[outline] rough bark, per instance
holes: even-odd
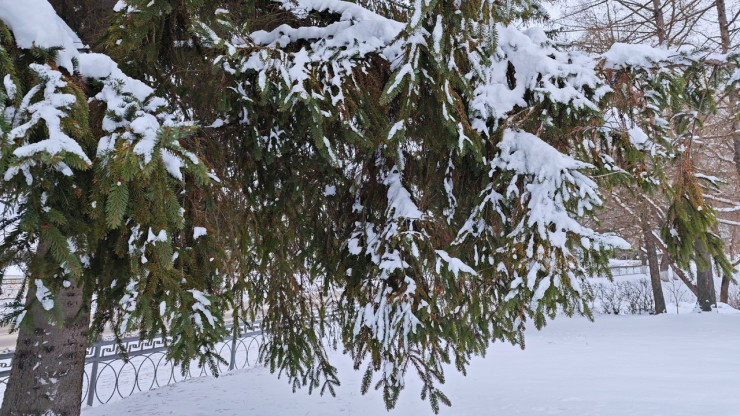
[[[85,302],[82,286],[73,284],[58,293],[55,300],[63,319],[63,325],[50,324],[50,320],[40,302],[35,302],[21,323],[10,375],[0,411],[0,416],[41,415],[80,415],[81,399],[86,347],[86,339],[89,323],[89,302]],[[28,289],[27,303],[36,297],[36,290]]]
[[[696,251],[702,260],[697,262],[697,301],[701,310],[704,311],[711,311],[712,307],[716,305],[716,295],[714,283],[711,259],[707,249],[703,243],[697,240],[696,247]]]
[[[651,237],[652,232],[648,216],[644,208],[640,220],[647,257],[650,273],[650,278],[653,294],[655,309],[656,314],[666,313],[666,306],[660,277],[659,262],[656,249],[655,244]]]
[[[734,156],[734,160],[736,167],[736,171],[740,177],[740,126],[738,122],[734,120],[733,125],[733,142]],[[730,100],[734,99],[736,100],[738,99],[735,94],[731,94]]]
[[[670,263],[670,258],[666,255],[668,254],[664,252],[660,257],[659,270],[661,281],[667,282],[671,279],[668,276],[668,271]]]

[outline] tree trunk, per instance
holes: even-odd
[[[740,175],[740,124],[735,116],[737,111],[738,96],[734,89],[728,96],[729,103],[728,112],[732,120],[731,131],[734,153],[734,161],[738,175]],[[728,53],[730,49],[730,34],[726,11],[725,0],[716,0],[715,5],[717,10],[718,22],[720,33],[720,43],[722,53]]]
[[[650,278],[653,294],[655,308],[655,314],[666,313],[666,306],[660,277],[659,264],[656,248],[651,236],[651,229],[649,219],[644,206],[642,217],[640,220],[647,257],[650,273]]]
[[[730,45],[730,40],[729,27],[727,19],[726,9],[724,0],[715,0],[715,4],[717,11],[721,42],[720,42],[722,49],[722,53],[727,53],[729,49]]]
[[[666,44],[667,37],[666,32],[666,28],[664,20],[663,12],[661,8],[660,0],[652,0],[653,8],[653,14],[655,19],[656,27],[656,34],[661,45]]]
[[[79,415],[81,410],[82,387],[86,348],[86,339],[89,323],[89,303],[84,301],[82,287],[74,284],[67,288],[62,288],[55,299],[55,303],[59,308],[65,323],[61,327],[49,323],[49,318],[39,301],[34,301],[31,309],[25,316],[20,327],[10,375],[0,411],[0,416],[41,415]],[[27,303],[36,297],[36,290],[29,288],[27,295]]]
[[[670,257],[666,252],[664,252],[661,257],[660,267],[660,271],[663,272],[667,272],[669,268],[671,262]]]
[[[706,247],[702,242],[698,241],[696,243],[696,250],[698,255],[701,256],[701,260],[696,262],[697,266],[697,301],[701,310],[704,311],[711,311],[713,305],[716,305],[716,294],[714,284],[711,259]]]
[[[734,160],[736,167],[736,171],[740,177],[740,132],[737,131],[740,130],[740,124],[735,121],[733,124],[733,140],[734,156]],[[736,94],[730,94],[730,100],[732,101],[733,99],[737,100]]]
[[[730,280],[728,276],[723,276],[722,278],[720,290],[719,302],[727,304],[729,300],[729,290]]]
[[[732,120],[731,125],[732,144],[734,151],[734,159],[736,171],[740,177],[740,124],[736,118],[738,97],[734,90],[729,95],[728,112]],[[717,12],[721,43],[722,53],[727,53],[730,48],[730,39],[729,26],[727,18],[725,0],[716,0],[715,4]],[[727,303],[729,296],[729,287],[730,281],[729,276],[723,276],[720,291],[720,302]]]
[[[669,256],[665,252],[661,255],[659,267],[659,271],[660,277],[662,281],[666,282],[670,281],[669,272],[668,274],[670,260]]]
[[[651,235],[653,242],[660,247],[664,254],[674,266],[673,271],[674,271],[674,275],[678,277],[694,295],[698,297],[698,291],[696,285],[693,284],[689,278],[676,264],[674,260],[667,251],[667,248],[662,241],[653,235]]]

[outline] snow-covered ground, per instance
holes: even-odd
[[[473,360],[467,377],[449,369],[445,391],[453,402],[453,408],[442,408],[442,415],[566,415],[570,416],[695,415],[727,416],[740,414],[740,314],[724,309],[722,313],[695,313],[655,316],[644,315],[616,316],[598,315],[593,323],[583,318],[558,318],[541,331],[528,330],[526,350],[499,343],[491,347],[486,357]],[[334,356],[343,383],[336,397],[313,395],[301,390],[294,394],[285,379],[278,379],[265,368],[254,368],[216,378],[199,378],[139,394],[115,403],[85,410],[83,416],[153,415],[352,415],[357,416],[386,414],[380,394],[374,390],[364,397],[358,392],[362,373],[352,370],[350,360],[336,352]],[[427,404],[419,399],[420,383],[411,376],[397,406],[389,415],[423,415],[432,414]]]

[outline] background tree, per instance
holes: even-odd
[[[578,33],[588,33],[579,44],[586,42],[592,50],[602,51],[619,42],[632,41],[636,35],[642,40],[677,49],[673,54],[679,56],[678,49],[691,50],[693,58],[695,64],[673,60],[674,64],[685,69],[674,75],[683,78],[686,87],[675,90],[688,99],[674,97],[668,107],[663,106],[667,112],[659,119],[673,119],[668,114],[682,114],[689,108],[703,108],[698,119],[693,122],[684,122],[684,126],[678,125],[670,132],[669,143],[677,149],[690,149],[694,153],[678,156],[683,162],[668,170],[675,179],[670,183],[665,184],[664,190],[672,192],[672,187],[687,191],[685,196],[664,194],[663,202],[649,204],[658,223],[670,220],[666,215],[671,213],[668,205],[684,199],[699,198],[695,202],[700,205],[712,205],[714,200],[705,203],[702,195],[720,189],[713,185],[702,188],[694,177],[705,178],[699,150],[705,142],[704,126],[721,120],[723,112],[717,113],[713,104],[724,92],[719,82],[707,74],[723,69],[714,67],[718,62],[703,62],[708,54],[695,46],[706,45],[709,38],[701,28],[706,27],[705,19],[711,18],[713,3],[700,1],[678,2],[674,1],[639,4],[626,1],[618,1],[606,3],[589,3],[576,7],[561,20],[565,27],[572,28]],[[711,266],[699,273],[702,280],[700,285],[701,298],[706,298],[711,303],[715,293]],[[712,219],[712,224],[699,233],[710,236],[719,231],[720,223]],[[731,275],[726,270],[723,274],[723,287],[728,286]],[[711,257],[704,256],[701,264],[710,265]],[[679,130],[685,130],[688,125],[693,136],[687,136]],[[692,146],[695,137],[702,137],[700,145]],[[582,22],[583,16],[590,23],[588,29]],[[701,244],[697,243],[696,252],[703,251]],[[666,53],[656,50],[655,58]],[[686,169],[692,169],[693,173],[681,173]],[[684,186],[680,184],[687,181],[694,184]],[[686,108],[674,105],[681,101]],[[665,242],[659,242],[658,246],[666,246]],[[595,6],[587,10],[586,5]],[[654,275],[651,280],[658,281]],[[690,193],[697,195],[691,198]]]
[[[738,21],[740,17],[740,7],[736,7],[736,10],[728,9],[724,0],[715,0],[714,4],[716,9],[720,41],[719,45],[721,54],[727,54],[734,50],[737,45]],[[737,176],[729,181],[737,183],[740,178],[740,111],[738,107],[739,96],[735,87],[731,84],[726,98],[727,108],[721,114],[726,122],[722,124],[729,124],[729,131],[722,136],[731,138],[734,155],[734,160]],[[728,303],[729,286],[732,276],[723,275],[720,293],[720,302]],[[736,236],[740,231],[736,228],[740,225],[736,219],[725,219],[724,224],[735,227],[731,232],[732,240],[736,240]],[[736,212],[735,207],[724,207],[722,212]],[[716,40],[716,36],[709,39]]]

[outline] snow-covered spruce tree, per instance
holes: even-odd
[[[302,385],[332,391],[338,381],[326,353],[325,336],[337,321],[343,346],[365,372],[363,389],[381,388],[388,408],[394,405],[409,370],[425,381],[422,393],[435,410],[448,401],[437,385],[444,381],[443,364],[453,361],[462,372],[472,354],[483,354],[491,341],[502,340],[523,344],[524,320],[533,319],[539,328],[560,309],[569,314],[589,312],[579,283],[588,272],[605,271],[608,250],[625,243],[579,224],[602,203],[596,183],[587,175],[618,169],[608,155],[612,146],[631,147],[632,143],[604,141],[598,103],[608,91],[591,70],[592,60],[581,54],[558,51],[539,28],[520,32],[513,24],[541,15],[536,4],[524,1],[501,4],[494,2],[419,1],[411,8],[394,2],[296,1],[255,1],[242,5],[214,2],[186,3],[170,8],[162,1],[127,0],[113,19],[120,28],[107,45],[122,60],[135,64],[142,50],[157,58],[146,77],[172,76],[171,85],[187,84],[186,70],[160,52],[159,37],[173,18],[189,22],[190,32],[172,40],[181,48],[200,48],[212,66],[221,108],[203,110],[219,119],[213,126],[233,133],[220,136],[226,149],[219,176],[239,194],[238,233],[231,235],[236,273],[229,278],[237,319],[260,316],[268,338],[261,353],[272,369],[286,375],[296,388]],[[197,103],[187,108],[199,118]]]
[[[36,0],[0,6],[0,106],[0,170],[4,239],[0,248],[0,268],[19,260],[28,262],[27,295],[16,298],[15,311],[2,319],[18,330],[18,340],[1,414],[79,414],[86,342],[96,339],[105,324],[110,324],[119,339],[126,332],[139,332],[144,338],[162,333],[173,336],[169,357],[188,364],[193,357],[214,363],[213,345],[223,334],[220,299],[209,295],[220,287],[219,259],[210,237],[192,224],[191,195],[183,190],[205,186],[209,178],[205,167],[196,155],[184,149],[179,142],[192,131],[147,85],[124,74],[107,55],[76,52],[74,35],[45,0]]]

